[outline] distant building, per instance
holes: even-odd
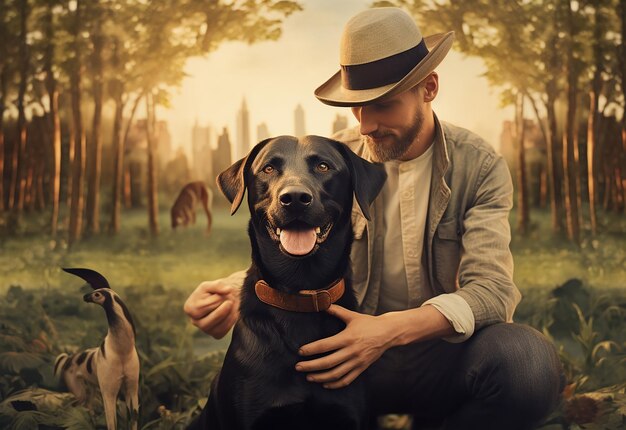
[[[295,108],[294,115],[294,119],[295,123],[294,134],[297,137],[301,137],[306,135],[305,118],[305,114],[302,107],[299,103]]]
[[[334,121],[332,125],[332,134],[334,134],[338,132],[347,128],[348,126],[348,121],[347,116],[339,114],[337,114]]]
[[[257,142],[259,142],[266,139],[270,137],[270,134],[267,126],[266,123],[262,123],[257,126]]]
[[[214,188],[216,184],[215,179],[217,175],[227,169],[232,164],[231,153],[231,144],[227,128],[224,126],[222,133],[218,138],[217,142],[217,146],[213,153],[212,165],[212,169],[214,173],[214,177],[209,185]]]
[[[237,114],[237,124],[236,145],[234,155],[235,159],[243,158],[249,151],[251,147],[250,137],[249,114],[247,107],[245,98],[244,97],[241,108]]]
[[[204,181],[205,183],[209,183],[213,181],[214,173],[212,167],[213,150],[212,146],[212,131],[210,126],[199,126],[197,119],[192,130],[192,153],[191,168],[192,172],[191,176],[195,179]]]

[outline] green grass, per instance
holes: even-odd
[[[46,216],[41,214],[26,214],[19,235],[0,236],[0,294],[11,285],[19,285],[25,288],[60,287],[73,282],[59,267],[90,267],[103,273],[114,286],[144,285],[191,290],[203,280],[216,279],[249,266],[250,250],[247,233],[247,210],[241,210],[232,217],[224,205],[214,208],[214,225],[211,235],[207,237],[204,231],[206,220],[199,212],[197,225],[173,232],[169,226],[169,214],[167,210],[160,211],[160,235],[154,238],[149,234],[146,210],[124,211],[122,217],[122,232],[116,236],[106,234],[84,239],[69,250],[64,239],[54,240],[39,231],[45,231]],[[580,248],[563,239],[554,237],[550,230],[548,211],[532,211],[532,230],[526,238],[514,233],[511,246],[515,263],[514,280],[521,290],[553,288],[572,278],[580,278],[586,285],[599,289],[626,289],[626,218],[622,215],[600,215],[600,232],[595,238],[585,233]],[[516,220],[514,211],[511,216],[511,224],[515,226]],[[62,229],[58,237],[63,237],[66,232]]]
[[[600,290],[613,289],[626,290],[626,217],[622,214],[608,214],[598,213],[599,228],[597,236],[591,236],[589,227],[586,223],[583,228],[581,245],[577,246],[564,239],[553,234],[550,227],[550,212],[545,210],[534,210],[531,214],[531,230],[525,238],[514,232],[511,245],[515,266],[514,279],[520,290],[553,288],[569,279],[576,278],[583,280],[586,285]],[[517,224],[516,213],[512,212],[510,222],[513,227]]]
[[[174,232],[169,227],[169,212],[163,207],[159,218],[161,233],[155,238],[149,234],[146,210],[123,211],[121,234],[114,236],[106,234],[84,239],[69,250],[62,229],[57,241],[44,234],[47,214],[25,214],[18,230],[7,236],[7,215],[0,217],[0,350],[13,351],[19,355],[0,355],[0,399],[15,395],[20,389],[35,386],[57,390],[51,369],[55,355],[62,351],[95,346],[93,333],[106,334],[106,321],[100,308],[82,303],[82,281],[61,271],[60,267],[88,267],[101,272],[126,301],[138,324],[137,346],[142,357],[143,399],[140,424],[156,423],[154,428],[169,429],[186,422],[205,398],[211,378],[219,365],[230,338],[217,341],[203,334],[188,322],[182,311],[183,301],[201,281],[219,278],[249,266],[250,248],[247,233],[247,211],[243,210],[231,217],[227,208],[217,206],[214,211],[214,227],[209,237],[205,233],[206,220],[199,212],[197,225]],[[623,329],[626,322],[626,219],[618,215],[601,215],[597,238],[585,233],[580,247],[552,235],[547,211],[533,211],[531,232],[526,238],[514,234],[511,246],[515,261],[515,281],[524,296],[516,313],[516,321],[529,324],[551,336],[558,348],[570,382],[574,383],[578,394],[626,381],[626,333]],[[80,408],[66,408],[67,413],[58,413],[54,407],[47,418],[49,423],[82,421],[84,429],[104,424]],[[626,418],[605,405],[626,408],[623,385],[609,391],[612,400],[599,403],[608,411],[597,420]],[[557,298],[553,289],[573,278],[580,278],[583,291],[575,288]],[[570,421],[564,422],[567,404],[550,418],[556,429],[568,428]],[[55,402],[68,400],[51,394]],[[514,212],[510,222],[515,225]],[[0,409],[0,428],[3,423]]]
[[[219,207],[214,210],[213,230],[208,237],[205,232],[206,220],[199,212],[196,226],[171,231],[168,211],[161,211],[159,219],[161,233],[155,238],[151,237],[148,228],[147,212],[143,210],[124,211],[121,233],[115,236],[106,234],[84,239],[68,250],[66,239],[53,240],[48,236],[26,231],[19,235],[0,239],[0,294],[11,285],[18,285],[28,289],[65,287],[70,288],[79,284],[78,280],[61,271],[60,267],[89,267],[105,275],[113,287],[140,286],[151,287],[155,285],[191,291],[203,280],[216,279],[248,267],[250,259],[250,248],[246,230],[248,216],[244,210],[231,217],[226,208]],[[29,225],[42,225],[44,216],[35,214],[27,215],[23,223]],[[66,233],[61,230],[59,237]]]

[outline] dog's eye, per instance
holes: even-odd
[[[322,172],[326,172],[331,169],[330,168],[328,164],[324,162],[322,162],[318,164],[317,169],[318,171]]]
[[[263,167],[262,171],[267,174],[273,173],[275,169],[274,168],[273,166],[268,164],[264,167]]]

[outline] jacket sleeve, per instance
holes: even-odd
[[[462,250],[458,277],[460,289],[456,293],[468,303],[474,315],[476,330],[488,325],[499,322],[511,322],[514,311],[522,296],[513,281],[513,259],[509,247],[511,236],[508,216],[512,206],[513,187],[510,173],[504,159],[496,154],[486,159],[481,167],[473,204],[466,212],[463,221]]]

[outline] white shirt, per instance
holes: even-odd
[[[387,174],[387,180],[381,192],[384,206],[383,221],[384,228],[382,285],[376,314],[413,308],[426,304],[432,305],[444,315],[459,335],[445,339],[454,342],[463,341],[474,333],[474,317],[468,303],[461,296],[450,294],[444,294],[434,297],[428,281],[428,277],[422,258],[432,172],[433,144],[423,154],[413,160],[403,161],[392,160],[384,163]]]

